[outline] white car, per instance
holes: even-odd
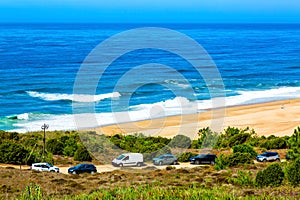
[[[55,172],[59,173],[59,168],[48,163],[34,163],[31,165],[31,169],[33,170],[44,171]]]

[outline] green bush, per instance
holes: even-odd
[[[29,152],[20,144],[15,143],[10,141],[4,141],[0,146],[0,161],[1,163],[16,164],[25,164],[26,160],[25,160],[28,156],[29,158]]]
[[[245,143],[251,136],[249,133],[241,133],[237,134],[231,137],[228,142],[229,146],[231,147],[241,144]]]
[[[300,184],[300,158],[297,158],[295,161],[291,162],[287,165],[286,172],[286,176],[289,182],[290,183],[294,186],[299,186]]]
[[[258,187],[262,187],[271,186],[275,187],[280,186],[284,179],[284,173],[279,163],[275,163],[275,164],[270,165],[265,169],[258,172],[255,179],[255,182]]]
[[[226,148],[235,146],[241,144],[247,143],[251,143],[255,144],[258,142],[258,138],[257,135],[253,129],[251,131],[248,127],[244,129],[241,129],[233,127],[229,127],[223,131],[225,132],[219,136],[215,146],[215,148]]]
[[[233,152],[236,153],[238,152],[243,153],[247,153],[251,154],[251,157],[254,158],[257,156],[257,153],[252,146],[246,144],[243,144],[239,145],[233,146]]]
[[[46,147],[47,151],[48,151],[56,155],[63,155],[63,151],[65,146],[64,145],[62,142],[56,139],[51,139],[46,142]]]
[[[197,141],[196,139],[197,143],[197,147],[200,148],[214,148],[218,140],[218,134],[214,132],[208,127],[206,128],[201,129],[198,131],[198,135],[199,137]],[[195,143],[193,140],[192,146],[195,146],[196,141]]]
[[[182,148],[189,148],[191,145],[191,140],[188,136],[182,135],[176,135],[171,141],[169,144],[170,147],[177,148],[175,147]]]
[[[270,149],[285,149],[287,146],[287,141],[283,138],[273,138],[273,136],[270,140],[268,137],[268,140],[264,142],[260,145],[260,147],[265,148],[269,150]]]
[[[288,147],[290,148],[288,152],[288,156],[289,156],[291,160],[294,160],[300,157],[300,127],[298,127],[294,130],[294,134],[288,139],[287,144],[288,142]]]
[[[225,161],[226,162],[224,162],[226,166],[232,167],[240,164],[252,164],[254,163],[252,157],[250,153],[242,153],[238,152],[236,153],[231,154],[227,156],[226,155]]]
[[[245,186],[249,187],[254,185],[254,181],[251,176],[252,176],[252,175],[251,171],[246,172],[241,170],[238,170],[237,177],[235,178],[232,177],[228,179],[229,183],[235,184],[233,185]]]
[[[222,170],[226,168],[226,166],[227,168],[225,159],[226,157],[222,154],[216,158],[214,168],[217,170]]]
[[[77,161],[92,161],[92,158],[88,150],[83,146],[79,146],[79,147],[76,151],[74,155],[74,160]]]
[[[201,147],[201,145],[198,140],[192,140],[192,142],[190,148],[193,149],[200,149]]]
[[[189,158],[190,158],[197,155],[197,154],[190,152],[185,152],[183,153],[178,156],[178,161],[181,162],[189,162]]]
[[[73,138],[71,137],[65,141],[65,146],[63,150],[63,155],[68,156],[74,156],[75,153],[78,147],[77,141]]]

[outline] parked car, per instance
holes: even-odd
[[[112,165],[115,166],[121,167],[126,166],[137,166],[139,167],[143,165],[144,164],[143,155],[139,153],[124,153],[126,154],[122,154],[116,158],[112,161]]]
[[[59,168],[48,163],[33,163],[30,168],[30,169],[34,170],[43,171],[55,172],[59,173]]]
[[[68,171],[69,174],[75,174],[88,173],[93,174],[97,172],[97,170],[95,166],[96,165],[90,164],[79,164],[79,165],[69,168]]]
[[[153,158],[153,164],[156,165],[163,165],[178,164],[177,157],[171,154],[163,154],[156,158]]]
[[[280,158],[277,152],[265,152],[261,154],[259,154],[256,158],[256,160],[260,162],[275,161],[280,161]]]
[[[215,159],[218,157],[214,154],[199,154],[199,155],[192,157],[189,159],[191,164],[209,164],[214,165],[215,163]]]

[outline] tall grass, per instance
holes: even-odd
[[[149,185],[143,186],[116,187],[107,189],[100,189],[96,191],[89,194],[82,194],[74,196],[66,196],[58,199],[69,200],[101,200],[99,199],[108,200],[114,200],[118,199],[127,200],[145,199],[154,200],[158,200],[162,199],[167,200],[179,200],[183,199],[188,200],[209,199],[220,200],[226,199],[231,200],[239,199],[252,200],[258,200],[293,199],[286,197],[282,197],[277,198],[273,197],[263,194],[257,195],[259,196],[238,195],[233,191],[226,187],[210,188],[197,187],[196,185],[191,185],[191,187],[157,187]],[[38,185],[32,184],[26,188],[26,190],[16,199],[21,200],[33,200],[52,199],[56,199],[52,197],[46,197],[42,195],[41,189]]]

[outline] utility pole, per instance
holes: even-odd
[[[44,123],[41,127],[41,128],[44,132],[43,143],[43,161],[45,161],[45,148],[46,134],[46,129],[50,128],[49,127],[49,125]]]

